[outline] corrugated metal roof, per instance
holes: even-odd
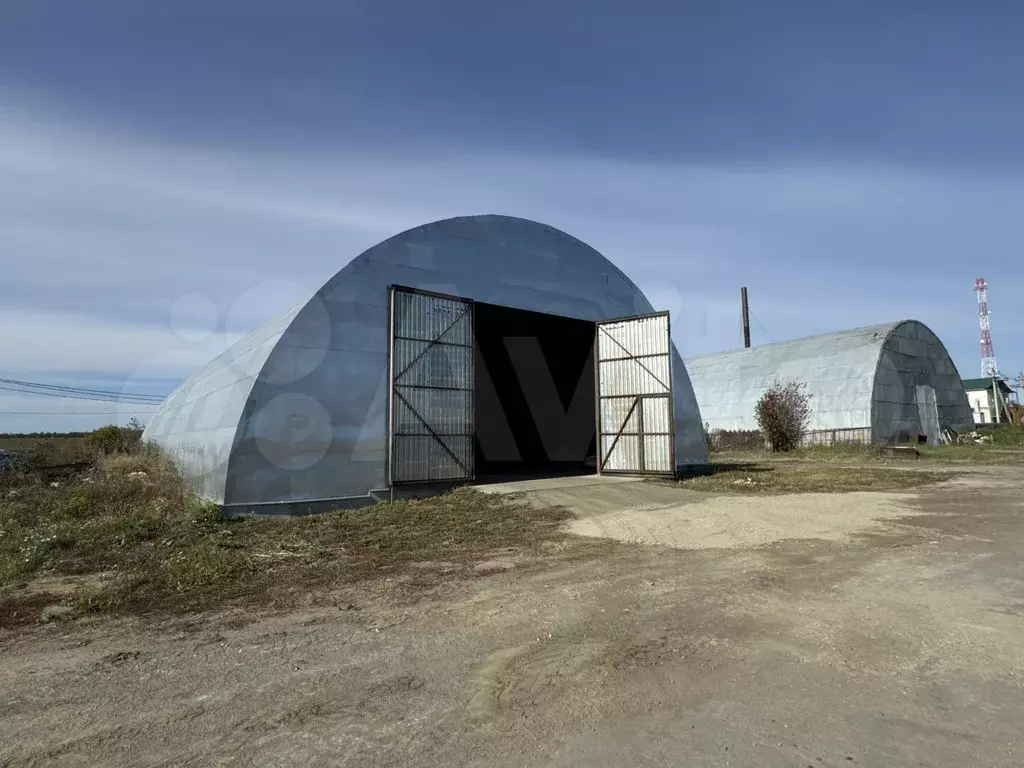
[[[757,429],[754,408],[758,399],[775,380],[798,380],[806,384],[813,410],[810,429],[852,429],[870,425],[872,391],[881,348],[887,336],[900,323],[889,323],[744,349],[684,359],[703,420],[713,429]]]
[[[993,378],[974,378],[972,379],[964,379],[963,384],[966,391],[978,391],[992,388],[993,382]],[[1009,395],[1011,388],[1004,380],[996,379],[1001,390]]]
[[[972,425],[970,410],[961,379],[943,344],[931,330],[918,321],[906,320],[820,335],[785,342],[685,359],[686,366],[702,418],[711,429],[746,430],[757,429],[754,413],[757,400],[776,381],[796,380],[805,383],[812,410],[809,431],[871,429],[874,441],[893,440],[922,428],[918,397],[920,386],[933,389],[940,426],[961,429]]]
[[[300,302],[239,341],[195,372],[166,398],[151,418],[143,434],[144,440],[157,442],[176,462],[180,471],[203,498],[219,503],[224,502],[224,485],[230,453],[235,443],[246,403],[255,382],[270,355],[305,303]]]

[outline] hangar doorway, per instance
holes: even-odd
[[[593,473],[596,469],[596,411],[593,349],[595,329],[593,322],[478,302],[475,306],[475,386],[476,479],[499,477],[535,477]]]
[[[668,313],[592,322],[394,286],[391,290],[389,370],[391,387],[388,439],[388,475],[390,484],[456,482],[484,479],[534,478],[572,474],[671,474],[675,473],[671,378],[671,346]]]

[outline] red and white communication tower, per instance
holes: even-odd
[[[998,376],[998,369],[993,349],[990,331],[988,303],[988,286],[985,278],[978,278],[975,282],[975,290],[978,303],[981,334],[980,346],[981,354],[981,373],[983,377],[993,377]]]

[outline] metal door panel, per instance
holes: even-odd
[[[639,432],[638,425],[639,413],[635,406],[636,397],[605,397],[601,403],[601,432],[615,434],[622,426],[624,432],[629,433]]]
[[[920,426],[920,434],[927,436],[928,443],[934,445],[939,443],[939,423],[936,398],[934,388],[927,385],[918,385],[915,392]]]
[[[597,374],[599,473],[650,474],[675,475],[674,437],[674,421],[672,409],[671,354],[670,326],[668,312],[599,322],[596,330]]]
[[[635,468],[641,465],[640,440],[638,435],[623,434],[619,435],[602,435],[602,457],[601,472],[606,474],[617,473],[634,473],[639,472]]]
[[[664,394],[670,375],[670,367],[667,356],[643,357],[645,363],[644,367],[638,366],[635,359],[618,359],[603,361],[605,372],[601,382],[601,393],[604,396],[648,394]]]
[[[396,287],[391,289],[391,415],[389,427],[389,480],[392,484],[467,480],[474,478],[475,436],[473,393],[474,375],[472,303],[462,299]]]

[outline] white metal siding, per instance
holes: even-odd
[[[967,394],[975,423],[980,424],[992,423],[994,420],[992,414],[992,403],[991,390],[978,390],[968,391]]]
[[[915,396],[916,385],[928,385],[934,389],[940,427],[970,428],[970,411],[960,378],[941,341],[919,321],[904,321],[687,359],[685,361],[702,419],[711,430],[757,430],[754,411],[757,400],[777,380],[796,380],[804,383],[810,399],[811,417],[808,429],[820,441],[858,439],[868,433],[872,442],[896,441],[918,430],[920,423]]]
[[[885,325],[698,357],[685,360],[702,418],[712,430],[752,430],[758,428],[754,416],[755,403],[776,380],[797,380],[806,383],[812,410],[809,431],[840,430],[870,428],[872,389],[881,346],[892,325]]]

